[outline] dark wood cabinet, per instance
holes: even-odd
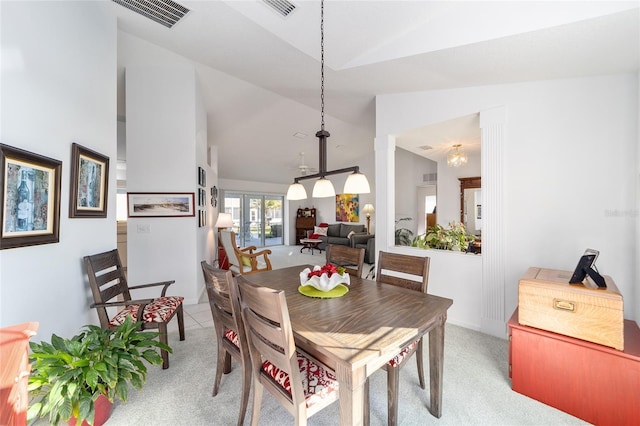
[[[518,317],[518,309],[508,322],[509,332],[509,367],[513,390],[568,413],[593,424],[602,425],[640,425],[640,404],[638,404],[638,391],[640,387],[640,330],[635,322],[630,320],[624,320],[624,333],[625,347],[623,351],[586,341],[519,324]]]
[[[304,209],[300,208],[297,210],[296,225],[296,244],[301,246],[300,240],[307,237],[307,231],[313,231],[316,224],[316,208],[306,208]]]

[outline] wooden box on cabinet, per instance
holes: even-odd
[[[640,330],[635,322],[630,320],[624,320],[624,330],[626,346],[624,351],[523,325],[519,323],[517,308],[508,323],[509,335],[509,375],[512,380],[512,390],[532,398],[596,425],[640,425],[640,405],[638,401],[638,392],[640,388]]]
[[[531,267],[519,282],[519,322],[522,324],[609,346],[619,350],[624,350],[623,315],[623,298],[612,279],[608,275],[604,277],[607,285],[607,289],[589,288],[582,284],[568,284],[572,272]]]

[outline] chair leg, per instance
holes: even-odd
[[[368,426],[370,423],[370,407],[369,384],[369,378],[367,378],[364,384],[364,390],[363,388],[364,398],[364,403],[363,424],[364,426]]]
[[[239,414],[237,426],[242,426],[244,422],[245,417],[251,388],[251,377],[252,373],[251,368],[251,364],[249,361],[247,364],[242,366],[243,370],[242,383],[242,394]]]
[[[164,344],[168,346],[167,323],[161,323],[158,325],[159,335],[159,341]],[[168,353],[165,349],[161,349],[161,356],[163,361],[162,368],[165,369],[169,368],[169,360]]]
[[[184,323],[184,318],[183,307],[182,303],[178,306],[177,312],[178,324],[180,340],[181,341],[185,340]]]
[[[219,341],[217,352],[217,358],[216,371],[212,396],[216,396],[218,392],[222,376],[224,369],[224,363],[225,355],[227,355],[226,351]]]
[[[398,403],[399,395],[398,397],[399,381],[399,367],[392,367],[388,365],[387,368],[387,380],[388,402],[388,426],[395,426],[397,423],[398,407]]]
[[[419,341],[418,346],[416,352],[417,364],[419,380],[420,388],[425,389],[424,369],[423,346],[423,337]]]
[[[259,378],[254,376],[254,387],[253,404],[251,422],[251,426],[258,426],[259,417],[263,392],[263,385],[259,382]]]

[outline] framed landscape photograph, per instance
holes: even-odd
[[[154,192],[143,193],[137,192],[127,192],[128,217],[132,218],[137,217],[191,217],[195,216],[195,212],[194,203],[195,197],[193,192],[168,193]]]
[[[107,218],[107,212],[109,158],[76,143],[72,143],[71,170],[71,182],[69,213],[69,218]]]
[[[0,212],[0,249],[6,249],[59,242],[61,173],[63,162],[7,145],[0,144],[0,165],[2,172],[2,183],[0,187],[0,197],[2,201],[2,206]]]

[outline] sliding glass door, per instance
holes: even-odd
[[[262,247],[284,244],[283,229],[283,216],[284,196],[234,192],[225,192],[223,207],[224,211],[231,214],[234,222],[233,230],[236,234],[237,244],[241,247],[251,246]]]

